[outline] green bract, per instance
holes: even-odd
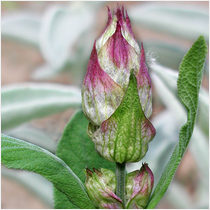
[[[135,76],[132,74],[130,77],[130,82],[123,100],[119,107],[111,117],[102,123],[100,127],[94,126],[90,123],[88,127],[88,134],[91,138],[95,144],[97,151],[105,158],[110,161],[113,161],[121,163],[126,162],[133,162],[141,160],[145,155],[148,149],[148,144],[153,138],[155,134],[155,130],[153,126],[150,122],[145,116],[142,110],[141,105],[139,101],[137,89],[137,82]]]

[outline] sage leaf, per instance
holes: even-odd
[[[188,112],[187,119],[187,123],[181,128],[179,136],[179,142],[176,146],[170,159],[166,166],[158,183],[148,203],[147,209],[154,208],[163,196],[165,193],[170,183],[181,160],[185,152],[193,132],[194,127],[197,113],[198,103],[198,98],[203,72],[204,65],[207,53],[207,47],[203,36],[200,36],[188,52],[184,57],[180,67],[179,75],[177,83],[178,91],[178,95],[181,101],[186,108]]]
[[[97,154],[94,143],[90,139],[87,134],[87,127],[89,122],[85,117],[82,111],[83,110],[79,110],[72,118],[67,125],[59,142],[57,147],[57,151],[56,155],[60,158],[65,161],[65,162],[81,180],[84,184],[86,177],[83,171],[86,167],[91,168],[104,168],[112,170],[116,169],[115,168],[115,164],[106,160]],[[54,193],[54,208],[59,209],[68,209],[75,208],[69,201],[66,196],[55,188]]]
[[[137,5],[129,10],[130,18],[140,26],[143,28],[151,29],[153,31],[161,32],[166,34],[170,34],[177,37],[188,40],[195,40],[201,33],[205,38],[207,42],[209,39],[209,26],[208,28],[209,21],[208,10],[202,9],[196,6],[197,7],[187,5],[185,6],[183,5],[181,6],[175,3],[168,6],[165,3],[159,4],[152,3],[154,4]]]
[[[164,139],[166,136],[167,140],[166,146],[172,139],[175,139],[174,146],[173,144],[171,150],[167,151],[170,156],[167,157],[162,153],[163,160],[157,164],[158,159],[147,161],[152,169],[155,176],[155,183],[158,181],[164,169],[166,164],[170,157],[174,148],[178,141],[178,133],[182,125],[185,123],[187,110],[185,110],[183,105],[178,99],[177,88],[175,87],[178,76],[178,73],[176,79],[175,77],[173,82],[173,74],[169,74],[173,72],[169,69],[163,68],[161,67],[157,73],[151,75],[152,80],[155,86],[159,96],[164,105],[170,112],[172,116],[168,115],[169,117],[168,125],[173,127],[176,131],[175,133],[171,132],[168,126],[163,126],[164,134]],[[209,166],[208,149],[208,138],[207,140],[208,133],[203,133],[203,124],[206,124],[205,127],[208,127],[209,122],[208,113],[208,108],[206,110],[204,107],[205,103],[208,107],[208,100],[205,97],[205,101],[201,99],[205,90],[201,87],[199,95],[198,110],[198,114],[192,137],[189,146],[189,150],[193,157],[197,165],[199,172],[199,178],[198,185],[195,192],[196,200],[201,201],[201,199],[206,203],[209,199],[205,200],[206,196],[205,196],[208,191],[208,184],[209,177],[208,170]],[[161,143],[162,141],[158,138],[151,143],[157,143],[155,151],[161,147]],[[151,144],[151,147],[147,155],[151,154],[154,155],[154,152],[151,151],[153,144]],[[203,205],[202,202],[199,205],[197,201],[195,204],[199,209]],[[158,173],[151,167],[155,165],[158,169]],[[166,76],[168,74],[168,79],[164,78],[164,72]],[[157,134],[160,135],[156,126]],[[165,132],[170,133],[168,137]],[[160,74],[162,69],[162,78]],[[174,76],[176,77],[176,72],[174,72]],[[168,191],[166,196],[170,193]],[[163,117],[161,120],[165,120]],[[171,191],[171,185],[169,189]]]
[[[79,179],[65,163],[59,158],[48,151],[32,144],[17,139],[2,135],[1,138],[1,158],[2,162],[5,166],[9,168],[20,169],[35,172],[41,175],[54,184],[54,185],[59,191],[63,192],[74,205],[80,208],[94,208],[94,207],[87,194],[83,184]]]
[[[25,84],[9,86],[2,88],[1,97],[1,114],[2,130],[5,130],[14,127],[30,120],[39,118],[54,114],[61,112],[70,108],[75,108],[81,105],[81,94],[79,89],[75,87],[67,87],[63,85],[47,84],[43,84],[25,83]]]
[[[2,21],[1,30],[1,34],[3,39],[11,39],[11,40],[28,44],[38,48],[41,23],[41,19],[38,14],[34,14],[30,13],[18,13],[13,15],[9,14],[10,15],[3,16]]]
[[[44,15],[43,21],[40,30],[40,49],[43,56],[46,61],[54,68],[62,68],[68,61],[70,59],[74,56],[73,46],[77,41],[79,36],[92,26],[94,18],[95,13],[93,10],[87,9],[87,4],[84,3],[78,4],[74,2],[71,2],[71,6],[68,7],[56,6],[49,8]]]
[[[208,108],[204,109],[206,103],[207,107],[208,101],[207,99],[203,100],[202,88],[201,87],[199,95],[198,110],[198,114],[192,137],[191,138],[191,142],[189,148],[194,159],[196,161],[199,172],[202,177],[202,183],[206,176],[208,181],[208,171],[207,169],[209,164],[208,161],[209,160],[208,155],[208,143],[207,139],[208,133],[204,132],[202,124],[206,123],[205,128],[209,124],[208,113]],[[168,77],[168,82],[163,80],[156,74],[152,74],[152,79],[155,86],[158,94],[165,107],[170,111],[172,115],[170,121],[170,126],[176,126],[177,134],[171,133],[168,137],[168,142],[175,138],[177,143],[178,139],[178,131],[180,130],[182,124],[186,121],[186,116],[185,118],[187,112],[185,108],[178,98],[178,95],[172,87],[174,82]],[[171,132],[164,125],[164,131]],[[161,168],[166,165],[162,161],[160,169]],[[158,138],[153,142],[159,143]],[[156,174],[155,179],[159,178]],[[169,159],[165,157],[166,161]],[[171,86],[168,86],[170,82]],[[151,152],[149,149],[149,153]],[[151,164],[155,164],[154,162]],[[162,173],[163,169],[161,172]]]
[[[167,107],[168,103],[169,110],[173,107],[178,107],[179,105],[176,104],[179,99],[178,100],[177,91],[177,87],[176,87],[178,76],[178,72],[175,70],[170,69],[155,63],[151,65],[150,64],[150,68],[153,72],[151,73],[151,77],[153,81],[159,96],[160,96],[163,102]],[[208,92],[203,88],[205,87],[201,87],[199,94],[198,112],[197,121],[196,123],[201,129],[205,134],[207,138],[209,135],[209,99]],[[179,115],[175,115],[178,116],[183,116],[184,119],[185,114],[181,114],[178,110]],[[169,97],[174,97],[174,100],[169,99]],[[181,105],[182,106],[180,102],[179,101],[180,107]],[[168,95],[172,94],[172,96]],[[185,112],[184,108],[183,111]],[[159,87],[162,86],[162,88]]]

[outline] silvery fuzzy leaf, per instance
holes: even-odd
[[[131,20],[137,23],[139,26],[149,28],[155,31],[159,31],[165,33],[172,34],[172,35],[181,37],[189,40],[189,39],[194,41],[198,36],[203,35],[208,42],[209,33],[208,20],[209,22],[208,14],[208,10],[202,9],[198,7],[192,6],[187,5],[187,6],[182,5],[181,7],[177,4],[173,4],[167,5],[163,4],[158,4],[152,3],[154,4],[144,4],[146,5],[139,4],[129,10]]]
[[[38,47],[41,23],[41,19],[38,15],[34,14],[22,13],[15,13],[17,14],[3,16],[2,19],[1,28],[1,32],[2,38],[9,38],[14,40],[23,42]]]
[[[61,112],[71,107],[74,108],[81,106],[81,96],[80,89],[73,87],[67,87],[63,85],[48,84],[44,84],[24,83],[25,84],[14,85],[10,85],[2,88],[1,97],[2,101],[1,102],[2,107],[1,111],[2,121],[2,129],[5,130],[16,126],[30,120],[42,117]]]

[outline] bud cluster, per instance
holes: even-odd
[[[123,209],[124,207],[121,199],[117,197],[116,192],[116,177],[114,173],[110,170],[101,168],[100,170],[94,169],[93,168],[93,172],[87,168],[86,171],[86,180],[85,184],[87,189],[88,194],[93,203],[97,208],[110,209]],[[126,200],[125,209],[140,209],[145,208],[153,187],[154,179],[153,175],[147,164],[143,164],[140,170],[129,173],[126,177]]]

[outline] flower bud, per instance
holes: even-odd
[[[152,112],[152,102],[151,81],[148,72],[143,45],[141,45],[141,52],[131,29],[131,24],[127,12],[124,13],[124,8],[118,7],[115,11],[113,16],[108,8],[108,20],[106,28],[99,38],[95,41],[88,65],[87,70],[82,87],[82,105],[84,113],[90,122],[88,129],[88,134],[95,144],[96,149],[100,155],[108,160],[121,163],[126,162],[136,162],[142,159],[145,155],[148,149],[148,143],[155,137],[155,129],[148,119]]]
[[[87,191],[88,194],[95,207],[99,208],[110,209],[122,209],[123,205],[121,199],[119,198],[115,195],[116,185],[116,177],[114,173],[115,172],[109,171],[111,170],[101,168],[100,170],[94,169],[93,168],[93,172],[87,168],[86,171],[86,180],[85,184]]]
[[[141,171],[135,171],[128,174],[127,173],[126,182],[126,192],[127,192],[126,196],[128,200],[126,206],[127,209],[144,209],[146,206],[149,198],[152,191],[154,181],[154,177],[152,172],[148,166],[147,164],[143,164],[140,170]]]

